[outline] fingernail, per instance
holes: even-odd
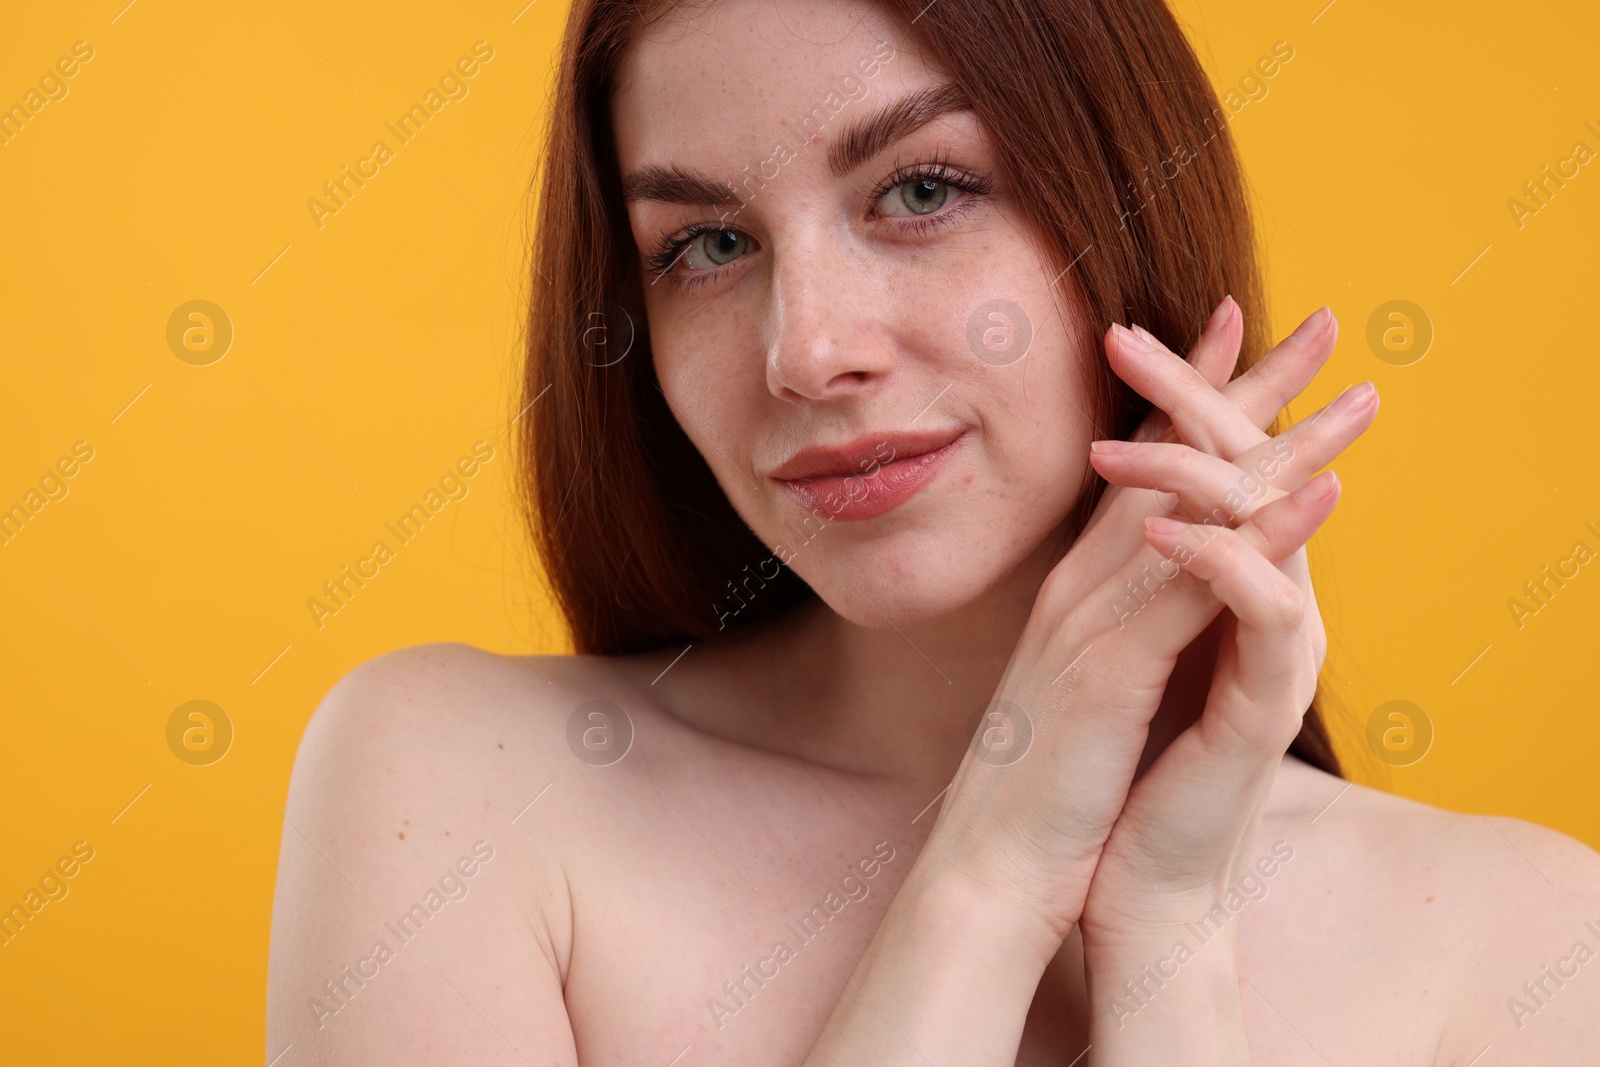
[[[1147,527],[1155,533],[1170,534],[1181,530],[1185,524],[1179,521],[1161,517],[1150,516],[1145,521]]]
[[[1229,318],[1236,303],[1229,293],[1214,311],[1202,333],[1209,334],[1219,329]]]
[[[1111,328],[1112,332],[1124,346],[1136,352],[1146,352],[1151,351],[1149,342],[1132,330],[1114,322]]]
[[[1101,454],[1118,454],[1130,450],[1133,446],[1133,442],[1108,439],[1106,440],[1095,440],[1090,443],[1090,451]]]
[[[1291,494],[1297,500],[1303,503],[1314,503],[1323,499],[1336,489],[1339,483],[1333,471],[1328,469],[1310,480]]]
[[[1303,344],[1307,343],[1325,327],[1331,309],[1325,305],[1310,316],[1291,334],[1289,339]]]
[[[1131,330],[1146,341],[1152,348],[1161,346],[1161,342],[1150,332],[1138,324],[1131,324]]]
[[[1348,388],[1335,399],[1331,406],[1333,410],[1342,414],[1349,414],[1360,410],[1365,407],[1370,400],[1375,390],[1372,382],[1368,380]]]

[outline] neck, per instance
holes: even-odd
[[[1052,536],[979,599],[956,612],[916,626],[864,626],[842,617],[819,599],[807,602],[761,629],[751,640],[729,646],[731,677],[742,691],[730,694],[729,715],[719,724],[738,737],[842,772],[886,779],[932,795],[946,785],[964,757],[982,712],[998,688],[1045,577],[1062,556],[1062,539]],[[1140,772],[1198,715],[1209,684],[1221,616],[1179,659],[1151,729]],[[755,724],[749,721],[753,706],[764,710]],[[733,727],[733,714],[746,719]]]

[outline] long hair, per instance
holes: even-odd
[[[641,270],[622,196],[608,109],[622,56],[641,31],[688,5],[660,0],[573,0],[562,46],[532,222],[533,271],[517,444],[521,509],[578,654],[625,654],[716,636],[728,622],[717,606],[755,577],[760,590],[735,616],[734,630],[773,616],[816,594],[787,567],[763,568],[773,557],[735,510],[673,416],[656,381],[643,308]],[[1215,306],[1230,293],[1242,309],[1245,335],[1235,377],[1261,357],[1270,338],[1249,203],[1224,112],[1181,28],[1160,0],[877,0],[935,65],[959,87],[996,142],[1016,204],[1051,248],[1083,320],[1103,331],[1111,322],[1139,323],[1179,353],[1188,350]],[[1089,360],[1096,437],[1127,438],[1151,407],[1116,376],[1103,357]],[[1330,774],[1342,773],[1316,700],[1288,752]],[[1108,485],[1090,467],[1065,528],[1076,538]],[[1098,354],[1098,332],[1079,347]]]

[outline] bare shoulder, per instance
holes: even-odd
[[[1316,905],[1332,909],[1347,951],[1372,955],[1428,984],[1441,1037],[1434,1063],[1440,1067],[1464,1067],[1492,1046],[1495,1064],[1590,1064],[1600,1041],[1600,853],[1573,837],[1528,820],[1476,811],[1451,811],[1350,782],[1299,765],[1279,825],[1300,827],[1307,851],[1326,860]],[[1402,992],[1420,1000],[1421,987]]]
[[[527,675],[544,670],[543,662],[560,657],[530,657],[525,667],[515,667],[505,658],[465,644],[436,643],[396,649],[353,667],[330,688],[316,709],[301,740],[296,773],[302,764],[313,770],[325,761],[371,764],[375,745],[390,757],[406,758],[443,743],[448,749],[479,744],[482,734],[506,723],[513,691],[526,688]],[[539,715],[541,703],[521,701],[524,715]]]
[[[362,663],[338,679],[318,705],[302,737],[289,790],[289,817],[298,812],[308,821],[330,820],[325,830],[335,845],[358,850],[371,847],[380,819],[398,818],[382,824],[386,838],[399,842],[431,840],[429,834],[460,836],[448,823],[483,827],[506,822],[518,809],[504,810],[538,774],[541,758],[556,737],[563,711],[591,674],[578,658],[558,656],[505,657],[464,644],[438,643],[398,649]]]
[[[291,1042],[304,1050],[301,1062],[390,1063],[395,1041],[422,1054],[449,1039],[453,1056],[470,1049],[484,1062],[517,1061],[516,1048],[548,1050],[556,1063],[576,1063],[562,996],[571,951],[569,899],[559,843],[552,838],[563,822],[540,809],[540,797],[570,773],[565,737],[572,708],[608,686],[609,663],[599,658],[560,656],[509,657],[458,644],[442,643],[405,648],[374,658],[347,672],[323,697],[303,734],[288,792],[273,917],[268,1006],[268,1059]]]
[[[1564,833],[1527,820],[1497,814],[1447,812],[1424,807],[1416,839],[1432,844],[1427,859],[1461,889],[1449,912],[1459,931],[1451,956],[1461,983],[1452,1024],[1454,1045],[1440,1064],[1465,1065],[1492,1046],[1496,1063],[1526,1065],[1593,1064],[1600,1033],[1600,853]]]

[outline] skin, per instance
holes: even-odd
[[[1301,457],[1260,507],[1241,512],[1237,562],[1202,552],[1132,631],[1154,647],[1190,613],[1196,633],[1135,730],[1071,735],[1058,757],[1141,774],[1078,799],[1109,804],[1098,841],[1075,830],[1013,864],[992,844],[1060,806],[1033,752],[1002,778],[968,760],[977,713],[999,691],[1020,691],[1052,640],[1086,634],[1073,614],[1128,557],[1159,560],[1174,544],[1138,525],[1162,498],[1180,518],[1206,513],[1232,479],[1225,472],[1330,355],[1336,326],[1325,313],[1225,388],[1243,326],[1229,301],[1188,361],[1109,332],[1102,358],[1165,411],[1143,429],[1137,458],[1090,457],[1085,367],[1097,333],[1051,283],[1060,269],[1009,198],[991,138],[969,113],[937,118],[839,179],[827,170],[833,124],[727,223],[749,238],[721,276],[686,289],[663,277],[645,295],[662,391],[741,516],[771,545],[799,509],[768,472],[802,446],[887,427],[967,426],[960,448],[922,492],[884,517],[829,526],[790,561],[820,600],[733,638],[626,657],[502,657],[453,643],[406,649],[363,664],[333,687],[305,732],[291,785],[273,926],[266,1058],[286,1063],[823,1063],[1075,1063],[1169,1062],[1180,1047],[1189,1062],[1471,1064],[1583,1063],[1600,1041],[1600,960],[1583,965],[1518,1026],[1505,1002],[1583,941],[1600,951],[1600,856],[1572,839],[1521,820],[1452,814],[1343,782],[1282,754],[1326,649],[1299,546],[1329,512],[1284,499],[1368,425],[1377,407],[1296,425]],[[909,49],[908,37],[866,4],[727,1],[636,46],[612,106],[621,169],[671,162],[731,180],[881,39],[897,49],[841,121],[942,80]],[[1164,956],[1182,920],[1200,917],[1242,867],[1277,857],[1233,920],[1120,1028],[1106,1026],[1114,986]],[[948,226],[913,235],[906,206],[867,197],[897,166],[937,154],[961,171],[993,178]],[[1025,309],[1037,332],[1027,357],[1002,368],[974,358],[964,339],[969,310],[999,293]],[[605,766],[570,737],[581,704],[600,698],[626,709],[627,754]],[[1059,533],[1089,463],[1120,489],[1064,564]],[[1226,718],[1258,741],[1199,795],[1181,772],[1226,767],[1210,749],[1183,763],[1184,746]],[[640,252],[719,209],[635,201],[628,216]],[[1252,627],[1248,588],[1300,591],[1298,625]],[[785,927],[834,889],[849,898],[812,942]],[[784,939],[797,950],[739,999],[723,989]],[[1123,698],[1091,678],[1066,722]],[[433,888],[437,906],[405,937],[391,927]],[[674,272],[711,262],[691,250]],[[1216,613],[1232,595],[1241,623]]]

